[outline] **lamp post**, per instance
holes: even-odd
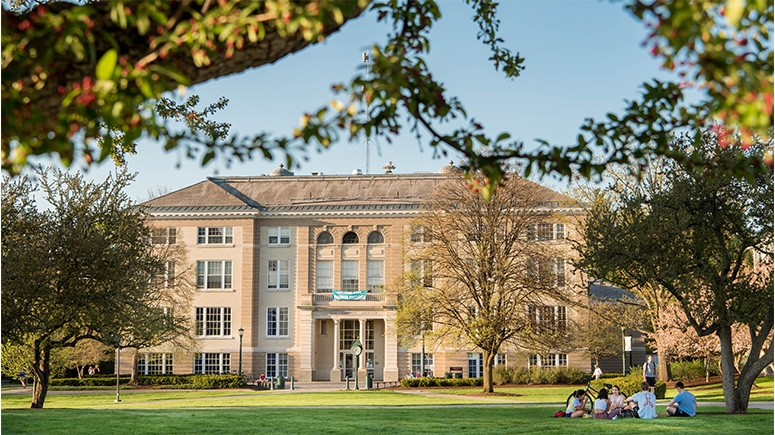
[[[622,365],[623,371],[622,369],[623,376],[626,376],[626,360],[625,358],[626,350],[625,327],[621,327],[622,337],[622,350],[623,348],[622,357]]]
[[[629,354],[629,367],[631,368],[633,364],[632,361],[632,338],[634,338],[630,335],[626,335],[624,338],[625,342],[625,351],[630,353]]]
[[[244,329],[241,326],[238,331],[239,335],[239,374],[241,377],[243,373],[242,368],[242,353]]]
[[[116,374],[116,397],[115,402],[117,403],[121,402],[120,393],[120,338],[121,340],[120,334],[115,334],[113,338],[114,338],[115,342],[116,360],[115,368]]]

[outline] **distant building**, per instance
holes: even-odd
[[[409,266],[402,255],[405,244],[418,242],[410,235],[410,223],[434,189],[457,169],[450,165],[437,174],[394,174],[392,165],[386,165],[386,175],[296,175],[282,168],[266,176],[214,177],[145,203],[156,242],[184,244],[192,270],[196,271],[196,291],[190,309],[195,350],[183,352],[167,347],[140,350],[137,363],[140,374],[171,373],[221,373],[238,371],[239,329],[243,328],[242,371],[253,376],[293,376],[300,381],[341,381],[355,375],[356,359],[360,379],[368,372],[377,380],[397,381],[409,373],[420,373],[424,368],[438,377],[453,370],[468,378],[482,376],[482,357],[477,349],[426,349],[424,365],[421,347],[401,348],[397,341],[394,323],[397,295],[384,289]],[[588,371],[589,358],[559,351],[535,355],[505,351],[496,358],[496,364],[550,367],[571,366]],[[569,306],[530,307],[538,321],[565,324],[574,314]],[[571,229],[549,221],[536,233],[562,244]],[[568,212],[557,205],[568,198],[546,188],[546,206],[556,213]],[[563,283],[569,287],[578,281],[569,268],[562,268]],[[363,344],[363,353],[356,358],[349,348],[355,339]]]

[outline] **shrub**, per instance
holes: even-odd
[[[456,378],[452,379],[448,378],[442,378],[422,377],[420,378],[406,378],[401,380],[401,386],[410,388],[425,387],[433,387],[437,386],[452,387],[483,386],[483,378],[461,378],[463,379]]]
[[[93,387],[116,386],[116,376],[103,375],[101,376],[93,376],[85,377],[81,379],[77,378],[52,378],[49,382],[49,386],[54,387]],[[120,384],[126,384],[130,381],[130,376],[120,376],[119,380]]]
[[[604,387],[604,384],[618,385],[622,394],[626,397],[628,397],[640,391],[640,386],[643,381],[642,374],[639,372],[632,372],[625,377],[621,377],[608,379],[592,380],[589,385],[598,390]],[[667,387],[665,382],[661,381],[657,381],[655,387],[655,394],[658,399],[664,399],[665,397]]]
[[[689,381],[697,379],[704,379],[706,375],[705,361],[697,359],[699,360],[675,362],[670,364],[673,379],[677,381]],[[711,375],[716,375],[715,364],[711,364]]]
[[[138,376],[138,385],[168,388],[207,389],[241,388],[246,386],[244,378],[238,374],[204,375],[160,375]],[[55,386],[82,387],[109,386],[115,385],[116,381],[115,376],[107,375],[100,376],[89,376],[82,379],[74,378],[60,378],[52,379],[50,385]],[[130,381],[130,376],[120,376],[120,384],[126,384]]]

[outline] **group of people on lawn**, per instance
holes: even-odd
[[[656,368],[651,355],[648,355],[648,359],[644,365],[644,381],[641,385],[641,391],[625,399],[618,386],[612,386],[610,397],[607,388],[602,388],[599,392],[593,408],[593,419],[616,419],[620,417],[632,417],[644,419],[650,419],[657,418],[656,407],[656,397],[654,392]],[[686,390],[683,382],[676,382],[675,387],[678,392],[666,407],[667,416],[688,417],[696,416],[697,404],[694,395]],[[584,408],[586,403],[587,397],[584,389],[578,389],[566,410],[565,416],[570,418],[579,417],[589,417]]]

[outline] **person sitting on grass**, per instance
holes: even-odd
[[[609,397],[610,402],[609,411],[617,410],[617,412],[621,412],[621,411],[624,406],[624,401],[625,397],[621,394],[620,389],[618,385],[613,385],[611,392],[612,393]]]
[[[584,389],[578,389],[575,393],[566,410],[565,417],[572,418],[577,418],[582,417],[587,414],[584,408],[587,398]]]
[[[636,405],[632,409],[637,412],[638,418],[645,419],[650,419],[657,418],[656,407],[656,396],[649,391],[649,384],[646,382],[641,382],[641,391],[627,398],[626,401],[628,403],[632,402]]]
[[[611,410],[610,412],[607,410],[611,407],[611,403],[608,397],[608,392],[606,388],[602,388],[599,392],[596,400],[594,404],[594,419],[612,419],[620,413],[618,409]]]
[[[671,401],[668,405],[666,409],[668,416],[685,417],[693,417],[696,415],[697,405],[695,396],[691,393],[685,390],[683,383],[679,381],[674,385],[678,393]]]

